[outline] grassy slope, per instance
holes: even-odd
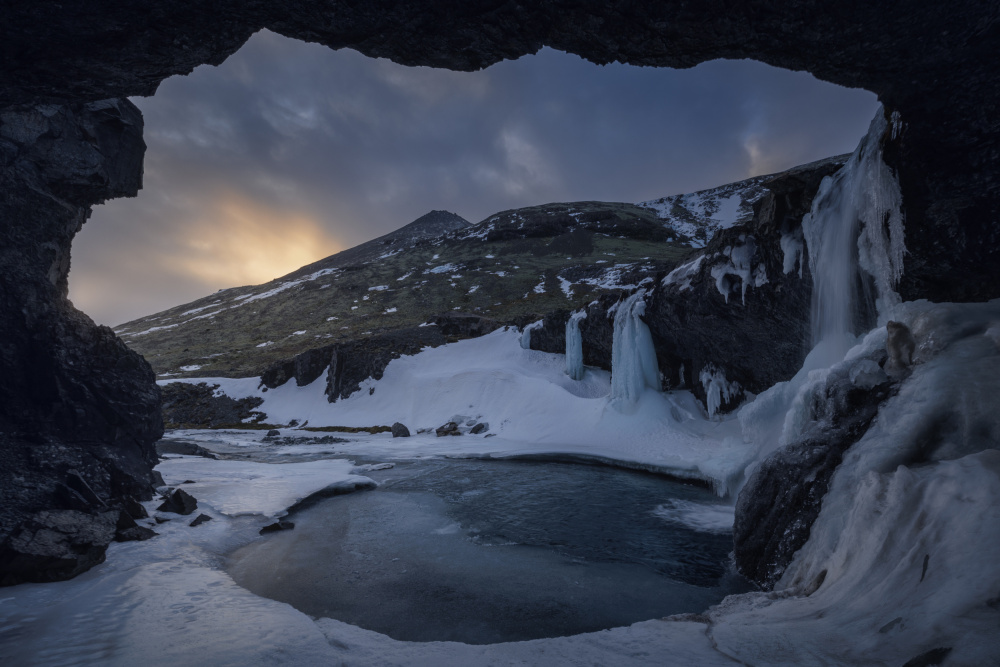
[[[500,213],[465,231],[453,232],[437,239],[383,245],[380,255],[354,253],[350,258],[368,260],[345,264],[334,256],[308,267],[324,274],[309,280],[303,270],[260,286],[236,288],[123,325],[118,330],[128,344],[145,356],[159,375],[244,377],[258,374],[270,364],[319,345],[362,338],[383,331],[420,324],[436,314],[452,310],[479,313],[505,322],[529,314],[585,305],[606,289],[579,281],[591,278],[608,283],[607,269],[617,264],[632,264],[648,273],[669,267],[691,252],[686,239],[665,232],[662,222],[651,211],[628,204],[581,202],[572,204],[555,204]],[[560,286],[559,273],[575,282],[570,298]],[[285,288],[272,296],[255,300],[251,297],[279,288]],[[456,267],[439,273],[432,270],[447,263]],[[201,368],[180,371],[185,365]],[[617,283],[635,281],[626,276]]]

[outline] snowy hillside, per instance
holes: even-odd
[[[654,211],[659,218],[680,237],[687,237],[692,248],[704,248],[717,229],[727,229],[735,225],[748,222],[753,216],[752,205],[767,192],[764,183],[776,174],[772,174],[752,178],[718,187],[687,194],[679,194],[641,202],[636,205]],[[843,155],[803,165],[790,171],[804,169],[831,162],[844,163],[848,156]]]

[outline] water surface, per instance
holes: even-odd
[[[702,611],[728,594],[748,590],[745,582],[729,572],[730,532],[723,532],[728,508],[706,489],[653,475],[599,466],[526,462],[433,459],[398,463],[394,469],[369,473],[381,483],[377,490],[328,499],[294,514],[295,530],[270,535],[233,552],[227,568],[237,583],[262,596],[289,603],[309,615],[339,619],[404,641],[448,640],[476,643],[523,640],[593,631],[677,613]]]

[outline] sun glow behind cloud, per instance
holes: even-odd
[[[331,238],[320,223],[306,214],[274,208],[249,199],[237,193],[224,193],[195,219],[184,226],[183,252],[164,260],[161,266],[195,277],[208,287],[216,288],[267,282],[307,264],[342,250],[344,245]]]

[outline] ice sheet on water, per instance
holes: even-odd
[[[256,514],[274,517],[283,515],[285,510],[313,493],[329,488],[353,489],[375,484],[369,478],[353,474],[354,462],[341,459],[330,459],[305,463],[292,463],[280,465],[244,461],[216,460],[198,457],[182,457],[165,460],[156,467],[168,485],[176,485],[186,480],[194,480],[195,484],[186,484],[182,487],[198,500],[229,516]]]
[[[697,531],[717,533],[729,533],[733,530],[735,507],[731,505],[701,503],[679,499],[671,499],[656,507],[652,512],[658,517],[668,522],[682,524]]]

